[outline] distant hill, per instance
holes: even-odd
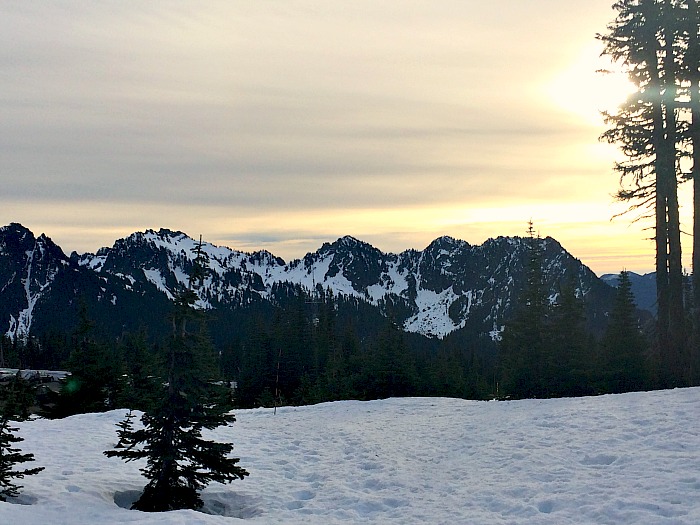
[[[649,311],[655,316],[657,312],[656,283],[656,273],[650,273],[642,275],[633,272],[629,272],[630,281],[632,286],[632,290],[638,308]],[[612,286],[617,287],[619,280],[619,274],[605,274],[601,276],[601,280]]]

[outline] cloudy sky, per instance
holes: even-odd
[[[184,2],[120,0],[2,1],[0,8],[0,223],[20,222],[37,233],[45,232],[67,251],[93,251],[135,231],[165,227],[245,251],[265,248],[288,261],[348,233],[390,252],[423,248],[441,234],[478,244],[495,235],[523,235],[530,218],[543,236],[551,235],[596,272],[653,269],[653,248],[646,222],[630,224],[634,216],[609,221],[622,207],[612,201],[618,180],[612,169],[616,148],[597,142],[604,125],[597,110],[616,106],[628,88],[622,78],[594,72],[606,66],[594,37],[614,16],[610,0],[259,0]]]

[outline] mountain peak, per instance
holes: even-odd
[[[341,247],[352,248],[370,249],[377,250],[373,246],[350,235],[346,235],[336,240],[336,241],[330,245],[337,248]]]
[[[462,248],[471,246],[467,242],[462,240],[456,239],[450,236],[442,236],[437,238],[430,243],[426,249],[428,251],[432,251],[437,249],[452,250],[456,248]]]
[[[14,223],[14,222],[0,228],[0,234],[4,237],[11,237],[21,242],[28,238],[33,243],[35,239],[33,232],[19,223]]]
[[[160,228],[159,230],[149,229],[142,233],[137,232],[128,237],[130,238],[136,236],[151,240],[156,240],[169,242],[178,239],[191,239],[188,235],[180,231],[175,231],[165,228]]]
[[[366,242],[359,240],[352,236],[346,235],[331,243],[325,242],[315,254],[309,253],[304,259],[314,258],[314,255],[323,256],[330,254],[346,254],[356,252],[378,254],[382,253],[379,249]]]
[[[57,260],[68,260],[60,247],[53,242],[51,238],[42,233],[37,239],[33,232],[19,223],[11,223],[0,228],[0,245],[4,246],[6,250],[13,251],[20,253],[32,252],[32,257],[36,256],[41,258],[48,257]]]
[[[23,233],[32,233],[31,231],[20,223],[15,222],[11,222],[11,223],[5,226],[0,227],[0,232],[6,233],[7,232],[14,232],[12,231]]]
[[[147,230],[147,234],[148,233],[154,234],[160,237],[172,238],[181,237],[190,237],[182,231],[176,230],[172,230],[165,228],[160,228],[157,232],[151,229]]]
[[[289,264],[265,250],[249,254],[204,242],[202,248],[209,258],[209,272],[201,284],[199,308],[222,310],[222,317],[234,310],[242,310],[256,304],[277,300],[275,294],[299,294],[299,289],[320,287],[331,290],[335,297],[343,296],[362,302],[397,321],[405,330],[431,336],[443,337],[458,329],[467,328],[477,335],[495,330],[511,313],[522,285],[525,237],[491,239],[477,247],[449,236],[437,237],[425,250],[406,250],[400,254],[384,253],[370,244],[346,235]],[[116,305],[131,305],[128,309],[104,313],[123,325],[129,311],[145,311],[141,304],[158,304],[171,299],[189,280],[198,243],[183,232],[163,228],[137,232],[92,255],[74,256],[74,265],[49,262],[65,257],[53,251],[53,242],[43,234],[36,242],[33,234],[21,225],[13,224],[2,229],[0,256],[12,261],[12,269],[0,275],[17,296],[4,311],[0,300],[0,320],[15,319],[15,326],[30,326],[28,313],[20,324],[18,315],[34,304],[33,296],[27,298],[19,277],[25,270],[30,257],[33,262],[31,278],[45,276],[34,286],[38,292],[52,293],[48,287],[42,288],[61,267],[91,284],[84,292],[79,284],[70,288],[89,295],[105,311]],[[577,287],[584,291],[602,286],[613,292],[551,238],[543,239],[547,286],[556,296],[559,280],[565,275],[575,277]],[[599,290],[599,298],[609,292]]]

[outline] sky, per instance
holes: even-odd
[[[614,109],[631,89],[622,75],[601,75],[595,70],[608,67],[595,36],[614,18],[611,0],[501,0],[497,3],[472,0],[315,0],[181,1],[3,0],[0,13],[0,223],[20,222],[36,233],[46,233],[66,251],[92,252],[136,231],[164,227],[243,251],[266,249],[289,261],[347,234],[390,252],[423,248],[440,235],[449,235],[476,245],[498,235],[524,235],[530,219],[541,236],[552,236],[597,273],[653,270],[650,221],[633,222],[634,214],[610,221],[626,207],[612,198],[619,185],[612,163],[620,157],[615,147],[598,141],[605,128],[599,109]],[[690,205],[684,193],[682,211],[688,225]]]

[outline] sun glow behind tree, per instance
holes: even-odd
[[[629,81],[619,67],[600,55],[602,50],[600,43],[593,43],[583,48],[578,55],[563,69],[554,76],[543,89],[545,95],[552,104],[585,120],[589,124],[602,127],[603,123],[601,111],[612,111],[625,101],[628,96],[634,93],[635,88]]]

